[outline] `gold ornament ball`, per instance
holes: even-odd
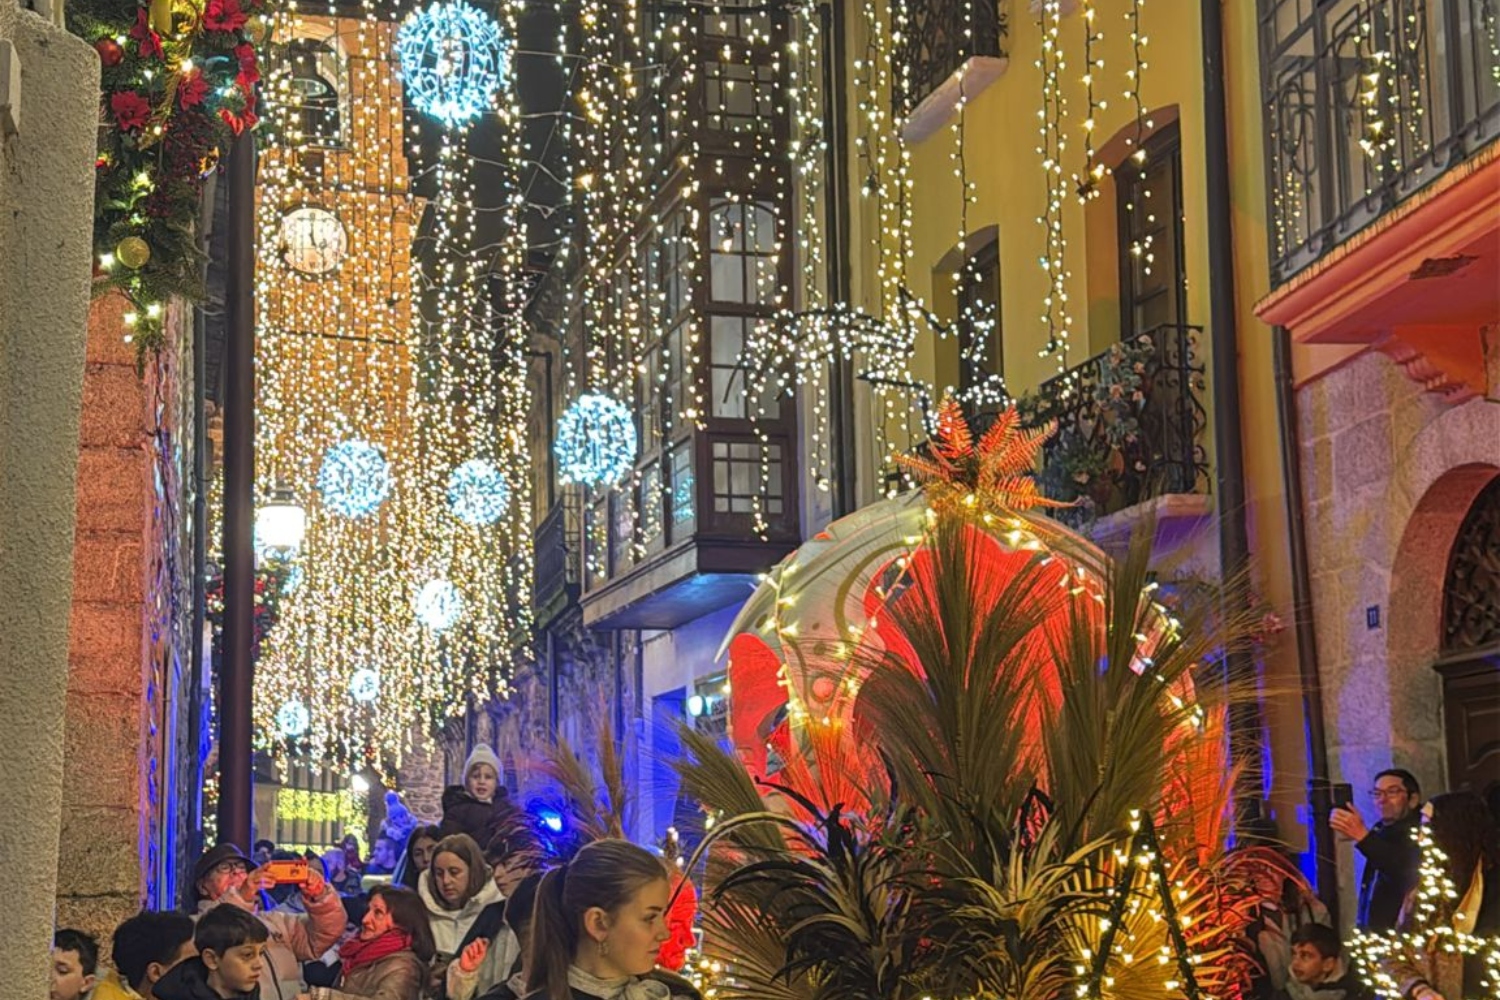
[[[133,270],[144,266],[150,260],[151,252],[149,244],[139,236],[130,236],[121,240],[116,249],[116,257],[122,265]]]

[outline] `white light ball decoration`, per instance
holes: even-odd
[[[433,579],[423,585],[414,602],[414,612],[419,622],[434,632],[439,633],[449,628],[461,618],[464,610],[464,602],[461,594],[451,582],[443,579]]]
[[[451,510],[460,521],[472,527],[481,527],[492,523],[504,515],[509,506],[511,494],[510,488],[499,468],[490,461],[475,458],[466,461],[457,467],[450,476],[447,485],[447,497]]]
[[[406,95],[414,107],[452,127],[466,124],[490,110],[506,73],[509,54],[495,19],[462,0],[433,3],[408,15],[398,31],[395,48]]]
[[[585,393],[570,405],[559,420],[554,450],[562,481],[594,487],[608,487],[620,481],[631,469],[635,460],[638,442],[633,417],[626,406],[611,397],[596,393]]]
[[[364,440],[350,439],[331,446],[326,452],[318,474],[317,485],[325,505],[334,513],[356,520],[373,513],[388,496],[392,485],[392,479],[388,462],[375,446]]]
[[[283,737],[290,738],[300,737],[307,732],[311,721],[310,713],[306,705],[298,700],[289,700],[281,705],[276,714],[275,719],[278,730]]]
[[[380,675],[374,668],[365,667],[356,670],[350,678],[349,687],[349,692],[352,698],[363,703],[370,703],[376,700],[380,692]]]

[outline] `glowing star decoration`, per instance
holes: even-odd
[[[424,584],[414,601],[414,611],[418,621],[434,632],[442,632],[456,623],[463,614],[464,604],[462,596],[451,582],[441,579],[434,579]]]
[[[284,702],[275,715],[275,719],[278,730],[283,737],[292,738],[301,736],[307,732],[311,721],[309,709],[303,702],[295,700]]]
[[[560,419],[554,449],[562,481],[594,487],[607,487],[621,480],[632,468],[637,452],[637,434],[631,413],[623,404],[608,396],[596,393],[585,393],[572,403]]]
[[[318,475],[317,484],[326,506],[335,513],[345,517],[357,519],[372,514],[389,495],[392,482],[389,465],[377,447],[363,440],[351,439],[331,446],[326,452]]]
[[[434,3],[409,15],[400,27],[396,41],[396,53],[408,99],[419,110],[451,126],[462,126],[490,110],[507,69],[508,53],[496,22],[477,8],[463,1]]]
[[[450,476],[447,485],[447,497],[452,512],[463,523],[473,527],[480,527],[493,523],[506,513],[510,503],[510,488],[499,468],[492,462],[482,459],[471,459],[458,466]]]
[[[380,677],[376,669],[365,667],[355,671],[349,682],[349,694],[357,701],[365,703],[373,702],[378,696],[380,691]]]

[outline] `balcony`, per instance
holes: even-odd
[[[973,0],[972,4],[961,4],[947,0],[892,0],[904,6],[906,27],[894,56],[895,64],[907,71],[895,74],[892,86],[892,108],[898,121],[904,121],[903,136],[908,142],[917,142],[938,130],[951,115],[960,95],[959,72],[962,68],[962,97],[969,102],[1004,73],[1007,63],[1000,44],[1006,28],[998,0]]]
[[[1500,28],[1492,0],[1273,0],[1261,3],[1271,227],[1273,284],[1283,284],[1489,144],[1500,131]]]
[[[1202,398],[1205,369],[1196,349],[1203,329],[1182,324],[1157,327],[1121,343],[1048,381],[1018,403],[1025,423],[1033,427],[1055,420],[1058,432],[1045,444],[1039,483],[1047,497],[1078,505],[1056,513],[1058,519],[1081,527],[1088,524],[1095,538],[1129,528],[1130,513],[1152,504],[1159,519],[1202,518],[1211,510],[1207,500],[1208,468],[1203,442],[1207,418]]]

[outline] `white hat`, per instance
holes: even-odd
[[[479,764],[487,764],[491,766],[498,780],[502,773],[500,761],[493,749],[486,745],[481,744],[475,747],[466,761],[463,772],[463,779],[467,780],[475,766]]]

